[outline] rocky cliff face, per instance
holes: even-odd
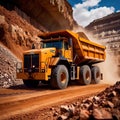
[[[40,31],[28,23],[23,19],[14,11],[9,11],[4,8],[0,6],[0,42],[10,49],[17,57],[21,59],[22,58],[22,54],[24,50],[29,49],[30,49],[32,43],[40,39],[37,36],[37,35]]]
[[[49,31],[57,30],[62,29],[73,29],[73,26],[77,23],[73,20],[72,13],[72,9],[69,3],[65,0],[35,0],[33,4],[33,0],[29,0],[29,3],[28,0],[10,0],[12,1],[6,0],[1,0],[3,1],[2,4],[8,8],[11,9],[15,9],[19,14],[20,15],[24,18],[30,23],[34,25],[36,27],[42,30],[43,30],[43,28]],[[24,13],[24,14],[20,12],[23,11]]]

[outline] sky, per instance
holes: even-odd
[[[116,12],[120,12],[120,0],[69,0],[67,1],[71,4],[73,11],[73,17],[79,25],[83,26],[84,27],[86,26],[96,19],[98,19],[108,15]]]

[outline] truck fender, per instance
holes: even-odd
[[[48,63],[50,67],[56,66],[60,59],[59,57],[51,57],[53,58],[49,58]]]

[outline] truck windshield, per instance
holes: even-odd
[[[47,42],[43,42],[43,48],[47,48],[54,47],[58,49],[62,49],[62,41],[51,41]]]

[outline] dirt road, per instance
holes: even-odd
[[[98,84],[98,85],[80,86],[73,86],[75,85],[70,86],[66,89],[62,90],[52,90],[46,86],[41,86],[36,89],[28,89],[23,86],[17,86],[7,89],[0,89],[0,120],[5,119],[7,119],[14,116],[18,115],[27,114],[30,112],[35,113],[33,112],[47,107],[49,106],[56,105],[69,101],[68,102],[75,99],[87,96],[89,96],[92,94],[94,94],[103,90],[107,87],[109,86],[105,84]]]

